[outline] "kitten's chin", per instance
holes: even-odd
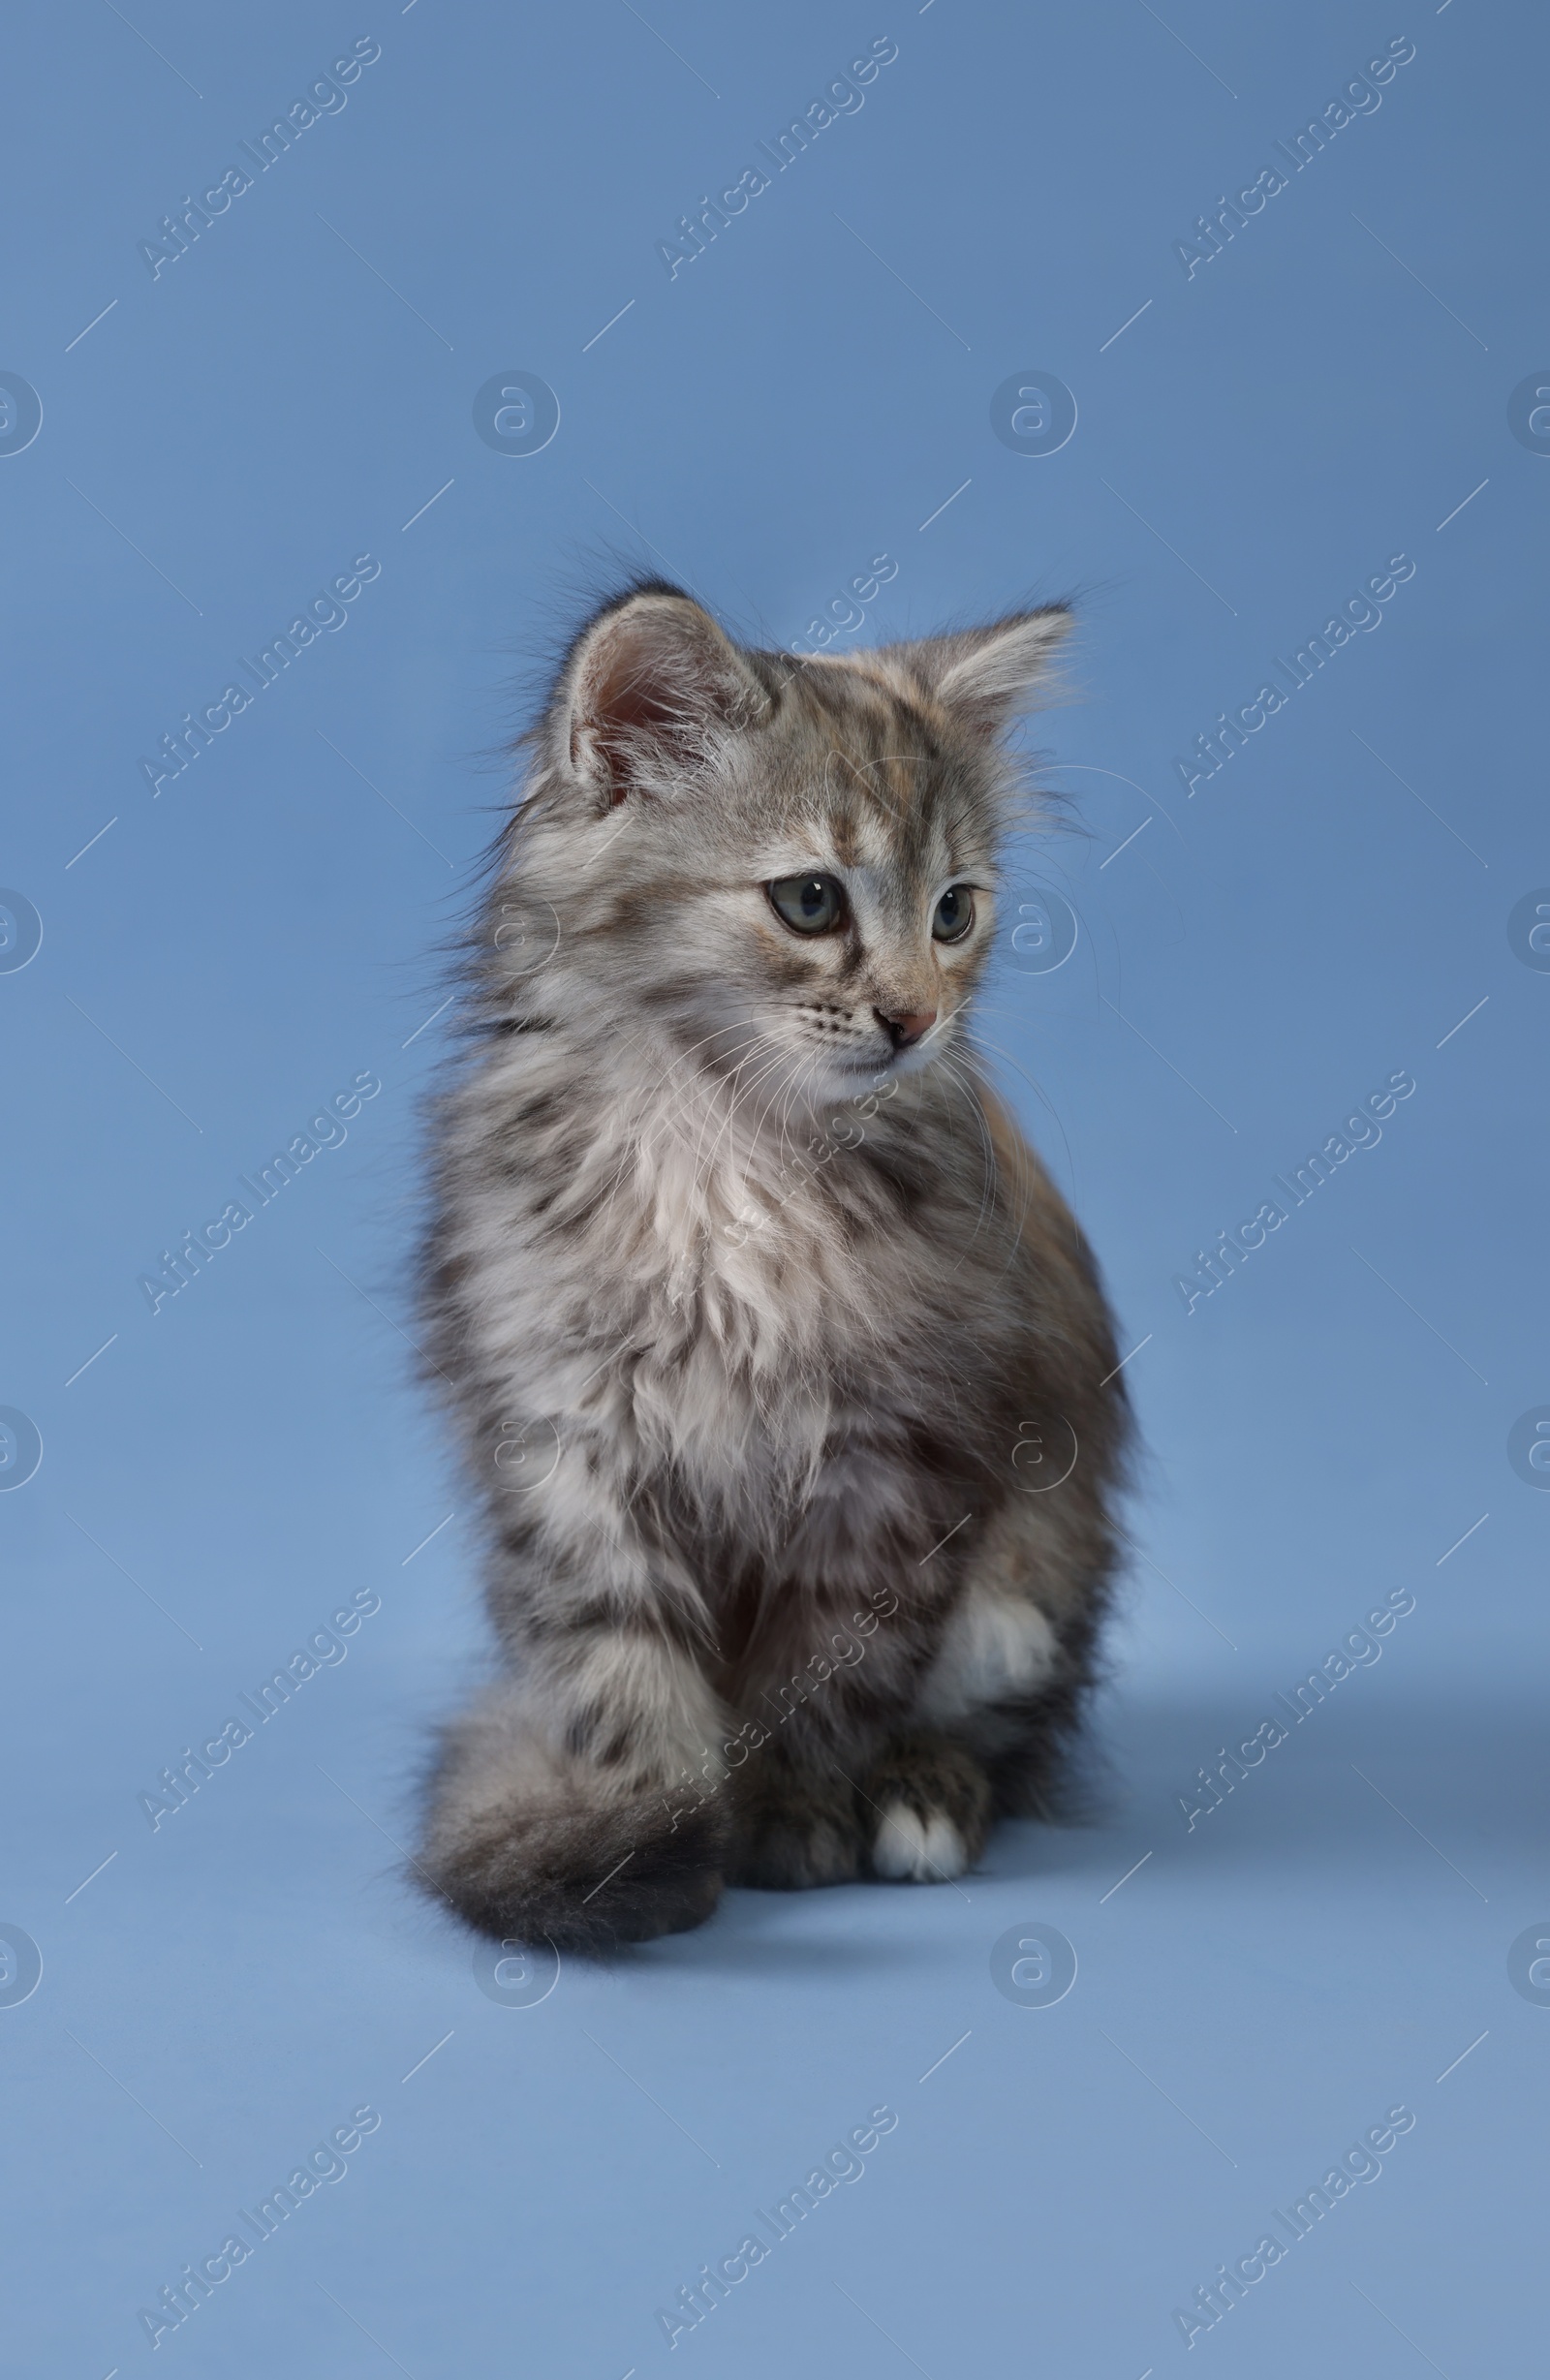
[[[890,1054],[881,1070],[885,1080],[921,1075],[946,1054],[949,1044],[932,1035],[914,1046]]]
[[[904,1075],[920,1072],[935,1052],[909,1051],[888,1052],[848,1060],[834,1054],[827,1057],[816,1082],[818,1100],[856,1099],[882,1092]]]
[[[904,1050],[875,1049],[849,1056],[829,1046],[816,1055],[806,1050],[794,1061],[791,1070],[795,1106],[814,1114],[840,1103],[858,1102],[888,1092],[903,1079],[923,1074],[944,1053],[945,1044],[935,1036]],[[760,1104],[768,1099],[770,1085],[766,1080],[760,1085]]]

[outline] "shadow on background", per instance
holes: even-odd
[[[1097,1760],[1084,1819],[1067,1827],[1015,1823],[998,1831],[986,1863],[995,1873],[1096,1873],[1113,1862],[1116,1838],[1164,1865],[1277,1860],[1297,1868],[1312,1859],[1362,1867],[1382,1839],[1417,1847],[1417,1828],[1469,1875],[1471,1849],[1493,1854],[1543,1853],[1549,1746],[1542,1712],[1515,1693],[1494,1698],[1478,1680],[1448,1693],[1381,1701],[1382,1683],[1357,1671],[1298,1722],[1270,1692],[1164,1702],[1109,1702],[1094,1726]],[[1267,1717],[1286,1729],[1286,1738],[1251,1766],[1239,1750]],[[1199,1775],[1203,1768],[1223,1797],[1214,1806]]]

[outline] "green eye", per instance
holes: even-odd
[[[968,886],[953,886],[944,893],[937,905],[932,919],[932,936],[938,941],[951,943],[963,939],[974,925],[975,913],[972,892]]]
[[[768,896],[784,922],[799,933],[813,935],[830,931],[843,921],[845,913],[844,892],[838,881],[829,875],[815,874],[776,880],[767,886]]]

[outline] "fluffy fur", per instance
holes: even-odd
[[[1108,1510],[1122,1468],[1127,1418],[1109,1321],[1090,1252],[1066,1206],[983,1079],[967,1014],[992,943],[997,856],[1019,788],[1001,735],[1032,700],[1069,618],[1054,607],[946,638],[809,660],[739,648],[681,591],[652,581],[607,604],[576,637],[533,737],[525,793],[502,837],[472,967],[473,1051],[438,1108],[424,1309],[431,1355],[489,1524],[488,1597],[502,1678],[444,1737],[418,1866],[452,1906],[489,1932],[592,1951],[701,1923],[728,1881],[787,1888],[870,1875],[929,1881],[974,1864],[995,1814],[1044,1808],[1087,1683],[1115,1553]],[[810,937],[782,922],[766,886],[817,871],[844,885],[844,926]],[[932,912],[948,885],[972,886],[976,923],[962,942],[932,940]]]

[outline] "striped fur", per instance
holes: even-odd
[[[1122,1470],[1127,1420],[1107,1312],[1086,1242],[984,1078],[967,1014],[992,943],[997,856],[1019,792],[1001,732],[1032,700],[1069,618],[1052,608],[947,638],[808,661],[737,647],[679,590],[647,582],[607,604],[576,638],[533,737],[525,793],[502,838],[471,968],[472,1052],[435,1115],[435,1212],[423,1276],[428,1349],[489,1527],[488,1602],[503,1665],[499,1684],[445,1735],[418,1867],[475,1926],[587,1951],[700,1923],[728,1880],[783,1887],[868,1874],[927,1876],[974,1863],[994,1813],[1044,1808],[1089,1678],[1114,1556],[1108,1509]],[[765,886],[815,870],[845,885],[848,923],[809,938],[782,922]],[[932,909],[950,883],[973,884],[976,922],[962,943],[932,941]],[[914,1047],[884,1022],[937,1011]]]

